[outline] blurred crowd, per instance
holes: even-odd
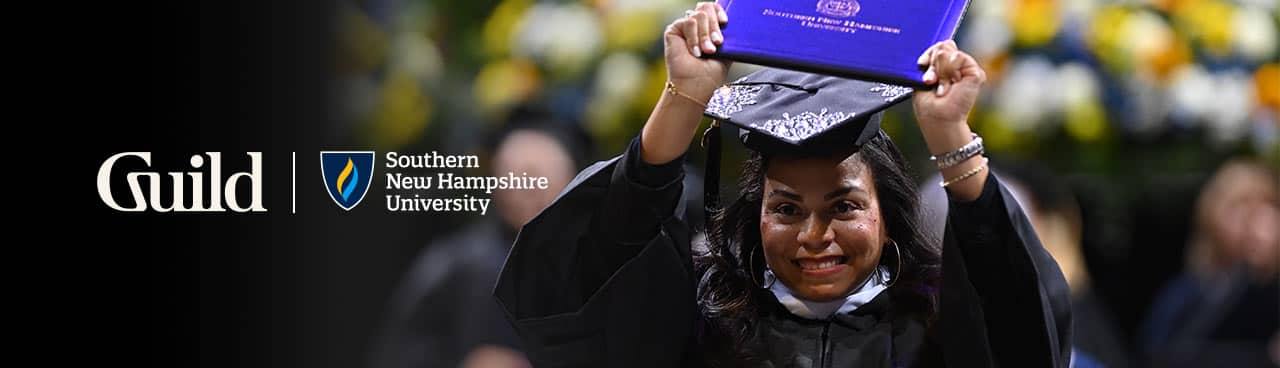
[[[1075,294],[1077,355],[1105,366],[1276,366],[1280,360],[1278,265],[1280,260],[1280,6],[1277,0],[972,0],[956,39],[959,45],[979,59],[991,77],[970,122],[984,137],[997,174],[1010,177],[1043,242],[1061,265]],[[541,172],[556,184],[543,196],[494,195],[501,214],[460,220],[459,230],[422,241],[422,250],[389,301],[387,323],[369,343],[374,367],[522,366],[519,345],[488,295],[503,257],[520,224],[535,215],[585,164],[614,155],[637,133],[662,90],[665,79],[660,36],[663,27],[695,2],[682,0],[499,0],[493,1],[359,0],[339,2],[334,115],[344,123],[333,135],[354,136],[375,149],[481,154],[489,171]],[[889,109],[883,126],[922,169],[924,150],[908,108]],[[754,67],[735,64],[733,75],[745,74]],[[702,162],[694,149],[690,164]],[[920,169],[922,180],[936,173]]]

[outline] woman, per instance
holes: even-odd
[[[1070,355],[1068,291],[1059,271],[1040,245],[1020,209],[985,168],[979,144],[965,122],[985,75],[976,62],[949,42],[937,44],[919,57],[936,89],[913,95],[914,112],[930,150],[940,157],[952,208],[941,256],[923,240],[916,222],[917,197],[901,155],[878,126],[878,116],[840,115],[839,122],[827,126],[828,109],[802,119],[755,120],[754,114],[827,103],[833,91],[849,95],[860,82],[782,71],[764,71],[722,90],[728,63],[699,57],[716,52],[721,24],[729,20],[717,5],[703,2],[664,32],[669,84],[639,136],[622,156],[587,168],[551,206],[523,228],[501,274],[495,294],[526,343],[532,361],[539,367],[814,366],[1066,366]],[[705,112],[749,129],[743,142],[758,152],[744,167],[740,197],[710,223],[707,249],[694,256],[679,207],[681,162]],[[820,126],[795,136],[798,127]]]

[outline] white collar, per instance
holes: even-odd
[[[770,269],[765,270],[765,284],[783,306],[794,315],[804,318],[817,320],[826,319],[837,313],[849,313],[869,302],[887,288],[886,284],[889,277],[887,270],[882,267],[878,268],[859,286],[843,298],[826,302],[816,302],[803,299],[797,296],[782,282],[778,281]]]

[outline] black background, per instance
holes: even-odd
[[[77,214],[89,214],[76,226],[55,226],[67,242],[45,248],[56,253],[56,267],[43,268],[56,281],[46,289],[58,295],[51,299],[53,345],[66,357],[157,366],[258,367],[362,367],[391,289],[416,249],[451,219],[386,214],[380,207],[380,193],[374,184],[362,205],[347,213],[331,203],[319,177],[319,150],[368,150],[352,144],[330,115],[335,3],[294,0],[251,1],[118,3],[85,4],[74,8],[75,19],[56,22],[68,26],[66,67],[57,67],[73,81],[52,99],[57,106],[45,136],[75,142],[76,170],[68,180]],[[129,151],[153,152],[152,169],[122,162],[116,170],[190,171],[190,155],[211,151],[223,152],[223,175],[248,169],[246,151],[264,151],[264,200],[268,213],[121,213],[110,209],[99,199],[95,188],[97,169],[112,154]],[[290,215],[290,153],[297,151],[297,215]],[[117,199],[129,203],[126,186],[116,177]]]

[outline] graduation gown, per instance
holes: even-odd
[[[664,165],[647,165],[640,160],[638,137],[622,156],[592,165],[580,173],[552,205],[522,228],[500,275],[494,294],[523,341],[530,360],[538,367],[700,367],[706,323],[696,300],[697,275],[691,262],[690,231],[681,217],[681,158]],[[919,321],[889,318],[892,302],[887,291],[856,310],[818,322],[791,315],[774,300],[761,300],[752,346],[763,367],[903,366],[909,363],[963,367],[1067,367],[1070,357],[1070,292],[1057,265],[1041,246],[1023,212],[994,175],[989,175],[983,194],[972,203],[952,203],[942,249],[943,256],[940,305],[935,348],[924,349],[925,329]]]

